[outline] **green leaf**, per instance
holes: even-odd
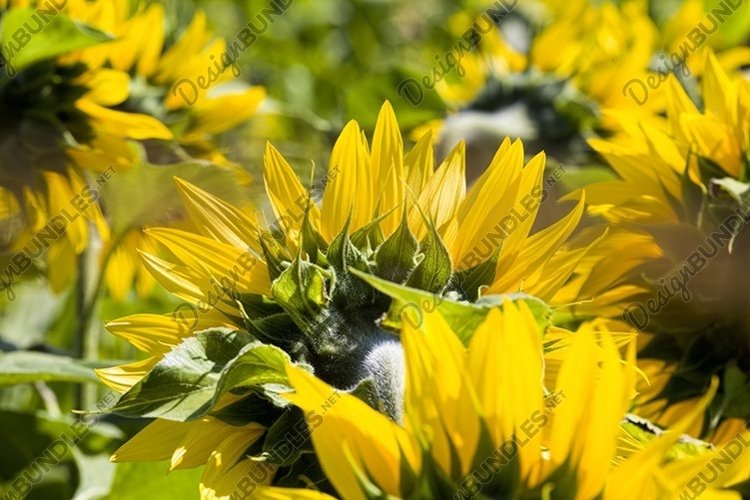
[[[75,447],[73,450],[73,456],[79,472],[79,483],[74,496],[74,500],[86,500],[106,497],[111,490],[116,470],[116,465],[109,460],[109,453],[105,453],[96,455],[87,455]]]
[[[124,416],[135,417],[163,418],[168,420],[181,421],[193,420],[207,414],[213,407],[220,396],[232,389],[246,387],[258,387],[268,384],[287,384],[285,367],[289,360],[288,356],[278,348],[258,342],[249,334],[221,328],[216,328],[201,332],[185,340],[170,352],[138,383],[121,397],[110,411]]]
[[[39,381],[55,381],[99,383],[99,381],[93,369],[78,361],[68,357],[38,352],[15,351],[7,354],[0,354],[0,385],[28,383]]]
[[[750,5],[746,2],[724,2],[721,0],[706,0],[705,5],[705,12],[709,12],[714,9],[718,9],[722,13],[722,18],[726,18],[723,22],[719,23],[719,34],[724,46],[731,47],[741,44],[746,40],[749,33],[749,29],[747,20],[750,16]],[[736,10],[727,16],[724,4],[737,4]]]
[[[454,332],[464,344],[468,344],[476,329],[485,319],[490,309],[497,307],[501,308],[504,300],[509,299],[514,302],[523,302],[527,304],[535,318],[541,331],[545,331],[550,322],[553,310],[542,300],[526,294],[510,294],[484,297],[474,304],[468,302],[455,300],[449,297],[430,293],[389,282],[380,278],[352,270],[354,274],[382,293],[390,297],[395,301],[389,314],[394,315],[389,325],[400,329],[401,316],[408,316],[411,323],[416,327],[422,324],[424,312],[430,313],[437,310],[443,317]]]
[[[7,495],[18,490],[10,484],[25,471],[36,476],[40,467],[44,467],[48,470],[26,495],[20,496],[29,499],[62,500],[71,499],[75,488],[75,470],[70,466],[70,448],[67,444],[63,447],[61,440],[55,447],[54,452],[50,451],[50,445],[61,437],[61,433],[54,434],[43,418],[34,414],[0,411],[0,439],[3,451],[0,455],[0,498],[19,498],[13,494]],[[72,438],[73,434],[69,431],[66,439]],[[37,461],[41,458],[45,461],[41,464]]]
[[[720,407],[723,411],[720,417],[727,418],[739,418],[746,419],[750,414],[750,380],[746,374],[734,363],[726,368],[723,379],[723,389],[724,393],[722,403]]]
[[[395,322],[400,322],[402,315],[408,314],[411,321],[417,325],[421,324],[424,312],[430,312],[438,310],[461,340],[465,343],[469,341],[476,328],[484,319],[489,309],[465,302],[458,302],[450,301],[446,297],[392,283],[383,279],[351,269],[351,272],[366,282],[374,288],[395,300],[391,310],[396,312]]]
[[[286,367],[290,360],[289,356],[283,351],[276,347],[257,342],[245,346],[242,350],[228,365],[222,374],[218,387],[223,391],[236,388],[258,387],[267,384],[287,384]]]
[[[61,55],[113,40],[113,37],[93,27],[74,21],[64,14],[57,12],[52,15],[48,14],[42,15],[33,8],[15,8],[8,11],[2,19],[2,45],[7,52],[8,75],[12,77],[19,71],[37,62],[54,58]],[[24,24],[35,28],[41,24],[43,28],[37,34],[31,34]]]
[[[415,259],[419,245],[418,242],[409,229],[405,214],[401,223],[394,233],[379,247],[375,255],[376,267],[376,274],[381,277],[390,281],[400,283],[404,282],[417,264]]]

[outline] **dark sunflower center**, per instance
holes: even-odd
[[[563,141],[571,139],[582,130],[595,124],[598,111],[595,103],[569,85],[567,81],[555,77],[532,72],[526,72],[501,79],[491,79],[476,99],[467,106],[465,110],[489,113],[499,112],[512,106],[517,107],[521,106],[529,121],[534,124],[535,136],[528,138],[549,141]]]
[[[37,188],[38,173],[41,169],[63,172],[67,163],[66,148],[92,140],[93,132],[87,116],[75,108],[75,102],[89,90],[75,81],[86,71],[86,66],[81,64],[62,66],[54,61],[45,61],[30,66],[11,78],[5,71],[0,76],[0,184],[19,194],[23,187]]]

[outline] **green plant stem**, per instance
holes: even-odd
[[[76,301],[77,316],[76,339],[76,357],[86,361],[97,361],[99,357],[99,348],[101,328],[93,324],[97,314],[99,301],[104,282],[105,271],[115,248],[119,243],[119,238],[111,243],[103,256],[98,252],[93,252],[91,243],[78,258]],[[83,384],[78,386],[75,402],[77,409],[90,409],[95,406],[97,397],[97,385]]]

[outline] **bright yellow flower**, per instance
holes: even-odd
[[[431,137],[424,137],[406,155],[392,107],[387,103],[382,109],[370,146],[355,121],[348,123],[333,148],[320,206],[310,200],[314,193],[301,182],[281,154],[269,144],[265,156],[264,181],[275,219],[261,224],[258,216],[242,211],[182,180],[176,182],[198,233],[167,228],[151,229],[146,233],[170,252],[169,259],[144,252],[143,260],[158,282],[185,302],[172,316],[136,315],[109,323],[108,328],[150,356],[142,361],[97,371],[104,382],[120,392],[129,391],[181,343],[199,331],[219,327],[246,332],[287,352],[293,361],[314,367],[317,375],[343,391],[371,382],[370,402],[395,419],[404,413],[399,386],[404,374],[395,327],[382,319],[394,304],[359,276],[368,275],[429,292],[440,300],[476,300],[490,294],[532,294],[554,302],[556,294],[575,295],[564,287],[588,250],[600,241],[599,237],[579,248],[565,246],[583,211],[582,199],[563,219],[540,231],[531,230],[540,203],[544,155],[539,155],[525,164],[522,143],[505,140],[484,176],[467,193],[461,144],[434,170]],[[154,444],[139,434],[130,445],[130,458],[154,459]],[[590,296],[583,277],[575,286],[583,297]],[[171,455],[176,448],[170,445],[158,453]],[[161,422],[163,426],[183,427],[181,422]]]
[[[711,52],[706,51],[706,71],[702,81],[703,109],[699,109],[674,77],[670,77],[668,99],[667,118],[659,126],[641,123],[625,114],[616,114],[623,132],[610,139],[591,139],[590,145],[607,160],[622,180],[588,186],[586,190],[591,212],[614,222],[625,221],[672,222],[685,219],[688,202],[684,197],[691,193],[683,188],[683,177],[687,177],[703,191],[708,190],[711,179],[722,175],[738,179],[744,178],[746,155],[750,148],[750,84],[743,77],[730,78]],[[719,170],[710,170],[714,166]]]
[[[136,12],[130,15],[130,0],[70,0],[68,8],[72,16],[115,35],[115,41],[86,49],[71,58],[85,63],[90,67],[110,66],[129,75],[132,81],[129,108],[157,116],[170,123],[176,123],[177,138],[191,156],[208,158],[217,162],[226,162],[212,142],[214,136],[230,129],[243,122],[255,112],[266,94],[263,88],[238,85],[239,70],[224,38],[217,38],[208,30],[205,14],[200,10],[175,43],[167,46],[168,34],[163,6],[157,3],[146,6],[140,3]]]
[[[70,213],[63,236],[43,246],[48,247],[47,272],[54,291],[65,288],[77,266],[77,258],[92,242],[92,225],[105,247],[104,254],[114,253],[106,281],[114,297],[123,299],[136,279],[138,293],[147,293],[154,282],[140,264],[133,250],[140,235],[124,234],[112,239],[99,203],[101,186],[137,162],[173,163],[194,158],[204,159],[233,168],[242,184],[248,177],[226,160],[212,141],[214,136],[233,127],[254,113],[264,96],[263,88],[234,86],[230,91],[224,83],[236,83],[232,68],[222,72],[210,89],[201,91],[188,102],[177,99],[173,88],[177,83],[202,81],[204,73],[215,70],[227,46],[224,40],[214,38],[206,28],[205,16],[200,12],[176,42],[168,46],[163,7],[158,4],[139,8],[132,14],[129,0],[73,0],[53,4],[46,2],[13,1],[0,3],[4,17],[26,12],[29,28],[62,19],[84,23],[91,32],[100,29],[98,42],[19,68],[14,67],[25,52],[12,50],[13,40],[4,49],[3,90],[0,94],[0,109],[9,122],[3,126],[2,156],[6,161],[0,161],[0,200],[6,224],[19,228],[6,242],[8,251],[36,256],[34,237],[47,231],[54,218]],[[6,287],[24,273],[17,262],[3,280]],[[83,195],[86,203],[78,209],[73,200]],[[49,14],[49,9],[58,4],[62,11]],[[227,106],[235,111],[226,114]]]
[[[342,499],[360,499],[387,496],[395,498],[471,498],[480,493],[491,498],[525,496],[542,499],[552,491],[564,498],[674,498],[688,487],[689,481],[719,453],[714,451],[681,449],[681,434],[698,414],[690,413],[671,430],[639,441],[638,418],[624,416],[633,397],[634,351],[632,343],[623,362],[610,335],[583,328],[573,338],[553,387],[544,386],[542,335],[529,309],[506,302],[501,309],[493,309],[465,347],[438,313],[428,314],[420,330],[407,325],[402,333],[407,369],[404,425],[389,420],[351,395],[338,395],[336,390],[301,368],[289,367],[289,378],[297,392],[286,397],[306,412],[316,453],[327,476]],[[718,481],[708,486],[713,495],[728,484],[740,482],[749,474],[750,459],[743,457]],[[321,411],[333,393],[338,398],[328,410]],[[725,498],[740,498],[739,494],[727,492]],[[746,442],[750,433],[743,431]]]
[[[614,124],[600,113],[607,108],[624,109],[633,114],[646,116],[653,109],[663,107],[663,100],[657,91],[642,107],[622,91],[630,80],[647,78],[650,60],[657,44],[656,28],[639,1],[611,2],[593,2],[582,0],[560,2],[556,0],[536,3],[506,2],[515,6],[514,13],[528,16],[529,26],[521,29],[521,23],[503,20],[496,29],[489,16],[499,9],[484,11],[472,26],[478,31],[479,46],[472,50],[458,50],[459,76],[450,75],[438,82],[435,88],[452,108],[493,114],[498,123],[504,120],[503,109],[511,130],[518,130],[523,138],[544,140],[546,145],[594,128],[609,128]],[[510,112],[521,104],[529,107],[523,116]],[[528,131],[518,122],[527,122],[531,125]],[[468,24],[465,15],[461,15],[462,25]]]
[[[633,325],[651,332],[641,349],[642,369],[653,376],[653,385],[641,387],[643,414],[667,425],[675,421],[703,395],[713,375],[721,376],[720,392],[726,400],[715,404],[695,428],[705,435],[723,434],[722,428],[750,418],[744,399],[747,391],[732,388],[746,387],[749,325],[745,289],[748,277],[745,263],[750,251],[744,232],[748,202],[747,161],[750,145],[750,84],[743,77],[731,78],[710,50],[706,52],[701,87],[701,105],[696,105],[673,76],[669,80],[667,117],[643,124],[622,113],[617,115],[623,132],[607,140],[593,139],[590,144],[610,163],[620,179],[585,187],[590,213],[605,218],[625,240],[641,242],[638,246],[611,249],[611,258],[639,263],[628,278],[630,284],[647,291],[625,307],[625,316]]]
[[[109,237],[109,231],[98,202],[100,187],[133,160],[135,154],[126,144],[127,139],[172,139],[172,132],[156,118],[118,110],[128,97],[129,75],[115,70],[66,63],[59,59],[48,59],[16,67],[23,51],[13,51],[6,46],[3,53],[4,61],[0,107],[3,118],[0,172],[4,216],[19,220],[18,230],[9,240],[7,250],[19,255],[39,257],[45,250],[49,249],[48,272],[53,289],[59,290],[67,283],[77,255],[89,245],[92,226],[105,242]],[[0,5],[5,20],[13,15],[29,17],[27,24],[32,27],[39,15],[23,9],[27,2]],[[28,271],[27,261],[22,265],[19,259],[11,273],[5,275],[4,285],[13,283]],[[62,229],[62,237],[47,238],[41,246],[32,241],[38,233],[60,233],[49,225]],[[65,13],[56,13],[61,19]]]
[[[241,124],[254,114],[265,96],[264,88],[238,84],[239,69],[233,59],[230,67],[224,68],[229,56],[226,40],[216,37],[208,30],[205,14],[200,10],[175,43],[168,46],[165,42],[169,35],[163,6],[157,3],[146,6],[140,4],[134,15],[130,13],[130,2],[126,0],[89,2],[81,0],[69,3],[70,15],[114,34],[115,41],[81,51],[70,59],[84,62],[91,67],[110,66],[131,76],[131,94],[126,107],[135,111],[154,115],[171,124],[183,153],[170,153],[168,162],[179,160],[181,156],[205,159],[233,169],[241,183],[246,185],[249,180],[242,170],[229,162],[214,143],[214,137]],[[108,267],[106,280],[109,290],[115,298],[124,299],[134,283],[139,296],[146,296],[154,285],[153,279],[140,263],[135,248],[146,248],[149,243],[139,234],[131,232],[113,249],[112,262]],[[153,154],[147,149],[149,161],[160,163],[160,151],[155,148]]]

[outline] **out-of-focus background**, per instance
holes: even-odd
[[[593,157],[584,139],[609,132],[601,120],[601,105],[608,97],[568,83],[580,73],[561,74],[527,71],[535,57],[539,64],[555,55],[553,44],[526,58],[538,28],[559,2],[538,0],[499,1],[452,0],[276,0],[286,11],[265,24],[259,19],[270,0],[162,0],[173,43],[199,10],[206,11],[209,28],[232,44],[249,22],[262,32],[248,49],[240,52],[236,67],[238,80],[265,87],[267,96],[253,117],[216,138],[222,154],[246,171],[249,184],[237,183],[222,175],[208,183],[225,198],[263,210],[262,158],[267,141],[278,147],[303,178],[323,177],[332,144],[347,121],[355,118],[369,136],[383,101],[391,101],[405,137],[413,140],[430,129],[445,143],[437,149],[442,155],[460,139],[468,140],[468,175],[476,177],[505,135],[525,138],[528,154],[547,146],[551,168],[560,162],[573,164],[555,190],[558,195],[592,180],[611,178],[612,172]],[[33,269],[0,298],[0,356],[0,495],[18,499],[18,479],[24,472],[38,479],[24,494],[27,498],[48,500],[104,498],[123,499],[196,498],[201,469],[176,470],[167,475],[168,461],[111,465],[109,455],[147,422],[106,416],[74,438],[75,447],[59,439],[69,435],[74,416],[82,401],[99,402],[107,393],[90,369],[142,358],[141,353],[104,329],[105,322],[139,312],[168,313],[179,304],[156,284],[143,294],[134,288],[116,297],[106,287],[96,288],[95,310],[88,312],[96,359],[75,362],[82,310],[80,297],[91,275],[64,286],[51,288],[44,269]],[[142,208],[157,199],[160,212],[167,213],[179,204],[170,178],[181,173],[175,165],[145,179],[127,173],[107,185],[104,199],[108,214],[154,213]],[[472,23],[487,9],[506,10],[498,20],[511,51],[498,61],[504,49],[485,37],[458,62],[455,55]],[[628,3],[643,5],[653,26],[677,30],[680,18],[691,19],[718,2],[653,1]],[[750,31],[746,7],[743,14],[721,26],[721,35],[710,40],[716,49],[744,44]],[[659,51],[667,52],[681,37],[653,41],[646,55],[646,64],[657,64]],[[51,465],[36,461],[50,451],[61,454]],[[624,38],[629,51],[646,32]],[[434,81],[436,73],[442,75],[434,90],[413,82]],[[113,266],[141,266],[124,258],[108,263]],[[3,224],[3,240],[9,239],[13,228]],[[155,218],[137,223],[145,227],[160,222]],[[80,273],[91,263],[78,260]],[[614,53],[601,55],[604,61],[618,56]],[[3,264],[14,254],[6,248]],[[228,105],[227,116],[238,111]]]

